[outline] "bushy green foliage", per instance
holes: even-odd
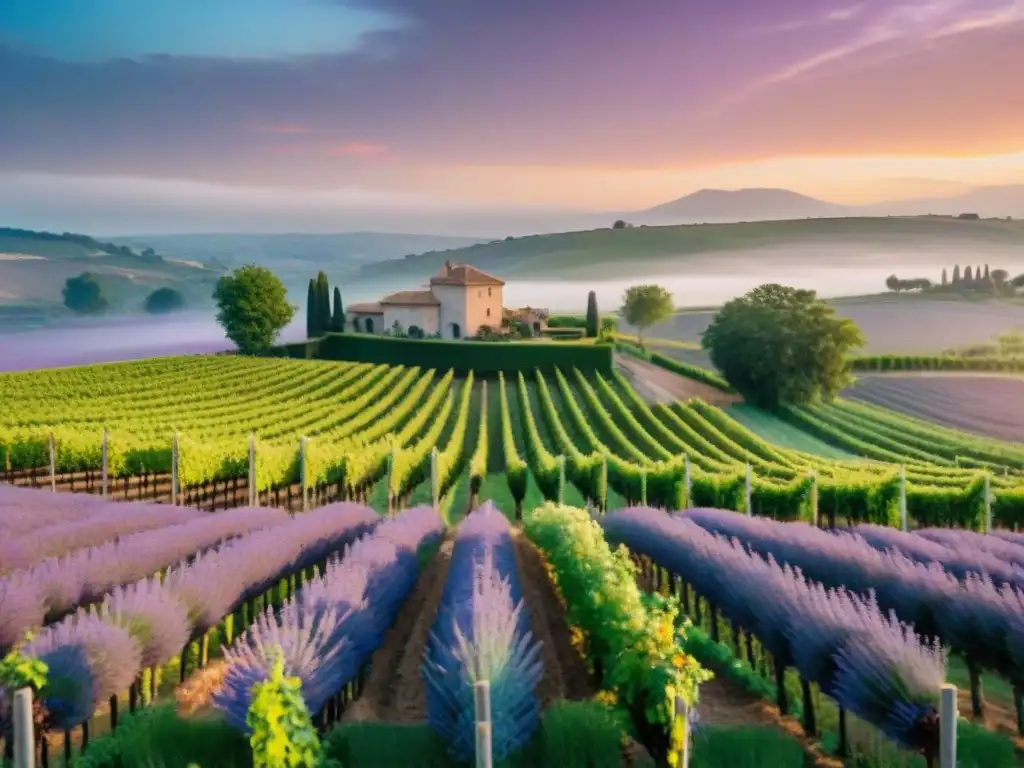
[[[316,768],[320,758],[320,741],[301,693],[301,680],[297,677],[285,677],[283,655],[279,652],[273,664],[270,679],[253,686],[253,699],[245,721],[251,730],[250,743],[252,747],[254,768]]]
[[[679,648],[676,621],[678,606],[674,599],[643,595],[635,582],[635,567],[623,547],[613,551],[604,538],[601,528],[586,511],[548,503],[533,511],[526,519],[523,532],[537,545],[548,561],[551,576],[567,607],[567,622],[583,637],[587,657],[609,697],[630,714],[636,728],[650,737],[645,742],[660,742],[669,765],[677,765],[685,731],[675,714],[675,698],[680,695],[690,706],[696,703],[698,685],[713,676]]]
[[[144,708],[121,716],[117,729],[90,741],[85,751],[73,759],[70,768],[191,768],[196,765],[205,768],[253,768],[252,753],[246,738],[219,717],[185,718],[178,715],[172,704]]]
[[[671,317],[674,311],[672,296],[666,289],[657,285],[640,285],[630,287],[625,291],[620,314],[628,324],[638,329],[638,336],[642,347],[643,332],[648,328]]]
[[[48,669],[46,663],[37,658],[24,656],[21,652],[21,643],[8,653],[0,663],[0,687],[9,690],[15,690],[26,687],[30,687],[37,692],[45,687]],[[26,636],[24,642],[31,640],[31,633]]]
[[[86,272],[76,277],[68,278],[62,290],[64,305],[69,309],[77,313],[91,315],[101,314],[108,309],[109,303],[103,292],[101,287],[93,274]]]
[[[273,344],[281,330],[289,323],[297,309],[287,302],[286,289],[278,277],[265,268],[249,264],[236,270],[233,274],[219,279],[213,295],[218,308],[217,319],[228,337],[243,354],[253,354],[265,351]]]
[[[850,320],[837,317],[834,310],[816,297],[815,292],[767,283],[730,302],[715,315],[702,338],[702,347],[709,351],[713,363],[733,388],[749,402],[763,407],[774,408],[783,403],[806,403],[819,398],[830,399],[851,381],[847,359],[849,353],[865,344],[858,327]]]

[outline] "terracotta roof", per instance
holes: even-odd
[[[367,303],[362,303],[349,305],[346,312],[357,314],[383,314],[383,310],[380,304],[375,302],[369,302]]]
[[[430,279],[430,284],[451,285],[474,285],[503,286],[505,282],[470,265],[455,265],[447,261],[441,271]]]
[[[421,291],[401,291],[387,296],[380,301],[381,306],[391,305],[406,306],[440,306],[440,302],[434,294],[429,290],[423,290]]]

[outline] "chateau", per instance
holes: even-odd
[[[430,278],[428,290],[401,291],[387,296],[376,302],[350,305],[346,311],[347,326],[352,332],[381,333],[398,323],[410,335],[432,336],[439,333],[446,340],[474,337],[483,325],[496,330],[501,328],[503,316],[503,281],[470,265],[455,265],[447,260],[442,270]]]

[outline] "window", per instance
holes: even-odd
[[[492,288],[489,287],[488,290],[488,297],[491,297],[492,295]]]
[[[478,298],[481,298],[482,296],[482,290],[478,289]]]
[[[491,310],[492,309],[488,308],[486,310],[486,316],[489,317],[491,316]]]

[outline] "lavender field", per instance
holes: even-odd
[[[972,374],[968,375],[889,374],[883,376],[861,375],[855,384],[844,392],[844,396],[936,423],[993,438],[1011,441],[1024,441],[1024,377],[1016,377]]]

